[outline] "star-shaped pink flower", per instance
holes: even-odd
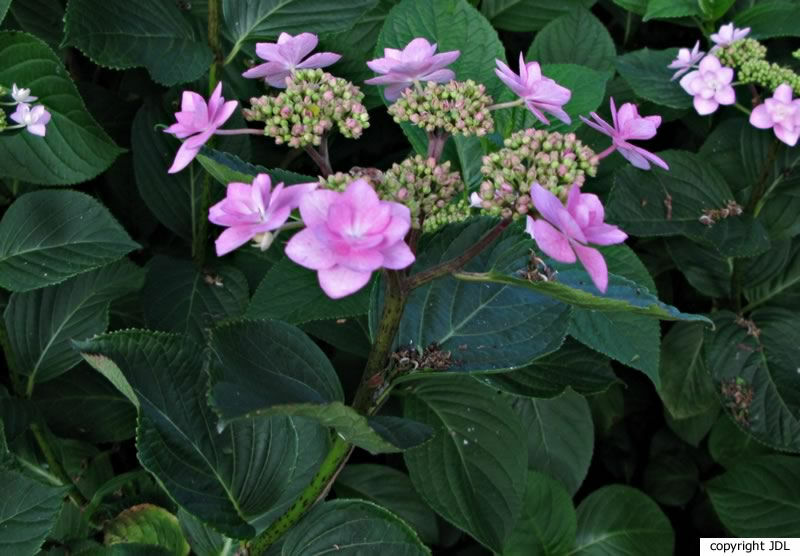
[[[516,74],[503,62],[497,58],[495,73],[509,88],[523,100],[527,108],[545,125],[550,125],[548,121],[543,112],[547,112],[568,125],[572,120],[562,107],[571,99],[571,90],[559,85],[552,79],[542,76],[540,65],[536,62],[525,63],[522,53],[520,53],[519,62],[520,74]]]
[[[669,69],[677,69],[677,71],[670,80],[674,80],[690,70],[702,59],[705,54],[704,52],[699,50],[700,43],[698,39],[691,51],[687,48],[681,48],[676,59],[671,62],[668,66]]]
[[[281,33],[276,43],[256,43],[256,54],[267,62],[253,67],[242,74],[245,78],[263,78],[270,86],[278,88],[286,88],[286,80],[296,69],[309,69],[326,67],[336,62],[341,58],[339,54],[328,52],[314,54],[306,58],[316,47],[318,43],[318,36],[312,33],[301,33],[296,36],[285,33]]]
[[[735,92],[731,84],[734,77],[734,72],[732,68],[722,66],[719,60],[716,56],[709,54],[700,63],[698,69],[687,74],[680,80],[680,84],[683,89],[694,97],[693,102],[696,111],[701,115],[707,115],[715,112],[720,105],[733,105],[736,101]]]
[[[790,146],[795,146],[800,138],[800,98],[792,100],[792,89],[790,85],[784,83],[777,87],[772,97],[767,99],[761,104],[754,108],[749,119],[750,123],[757,128],[764,129],[772,128],[778,139]]]
[[[712,49],[712,52],[717,49],[731,44],[736,41],[746,37],[750,31],[750,27],[739,29],[735,28],[733,23],[729,23],[721,26],[718,32],[710,35],[710,39],[716,44]]]
[[[31,107],[29,104],[21,103],[17,105],[16,109],[10,116],[11,119],[19,124],[17,127],[25,127],[28,132],[34,135],[45,137],[46,133],[46,126],[49,122],[51,118],[51,114],[47,111],[43,105],[38,105]]]

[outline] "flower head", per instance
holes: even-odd
[[[234,101],[226,102],[221,95],[222,83],[220,82],[213,92],[207,104],[201,95],[190,91],[184,91],[180,111],[175,114],[177,122],[163,131],[174,135],[180,139],[186,139],[178,150],[173,163],[167,173],[175,173],[183,169],[194,159],[201,148],[220,126],[224,124],[233,113],[238,102]]]
[[[16,84],[12,85],[11,95],[14,100],[18,103],[30,103],[35,101],[39,98],[31,95],[30,94],[31,90],[28,88],[18,88]]]
[[[790,146],[796,145],[800,134],[800,98],[792,100],[792,88],[787,84],[781,84],[775,91],[772,97],[767,99],[761,104],[754,108],[749,119],[750,123],[757,128],[764,129],[772,128],[778,139]]]
[[[667,67],[670,69],[677,69],[677,71],[670,80],[675,80],[695,66],[703,57],[705,53],[699,50],[700,43],[698,39],[691,51],[687,48],[681,48],[676,59],[671,62]]]
[[[424,38],[415,38],[402,50],[384,48],[384,57],[371,60],[367,62],[369,68],[382,75],[366,80],[365,84],[388,85],[384,91],[386,99],[392,101],[396,100],[402,92],[416,81],[431,81],[439,83],[446,83],[455,78],[455,74],[452,70],[444,69],[461,55],[459,50],[444,52],[436,55],[437,44],[431,44]]]
[[[17,105],[15,112],[11,114],[10,118],[22,126],[24,126],[29,133],[39,136],[45,136],[46,132],[46,126],[49,122],[51,118],[51,114],[41,105],[37,105],[32,108],[29,104],[21,103]]]
[[[733,23],[728,23],[728,24],[721,26],[718,32],[710,35],[710,39],[715,43],[715,47],[712,48],[712,52],[716,49],[722,47],[727,46],[736,41],[746,37],[750,31],[749,27],[741,29],[735,28]]]
[[[539,247],[546,254],[557,261],[567,263],[574,263],[577,259],[583,264],[595,285],[604,294],[608,284],[608,272],[604,258],[599,251],[586,245],[590,243],[601,245],[609,245],[623,242],[628,236],[617,227],[604,223],[604,208],[597,195],[581,193],[579,187],[573,186],[570,190],[566,206],[554,195],[536,183],[531,187],[531,195],[534,204],[541,217],[535,220],[528,215],[526,230],[534,239]]]
[[[699,65],[699,69],[688,73],[680,80],[680,84],[686,92],[694,97],[693,104],[699,115],[707,115],[716,111],[719,105],[733,105],[736,101],[735,93],[731,83],[735,74],[732,68],[722,66],[718,58],[710,54],[703,58]]]
[[[638,146],[631,144],[628,140],[645,140],[653,138],[661,122],[661,117],[656,115],[641,117],[635,104],[625,103],[617,110],[612,96],[610,104],[613,126],[608,124],[595,112],[589,113],[594,121],[581,116],[582,121],[594,129],[612,138],[612,149],[616,150],[634,166],[644,170],[649,170],[651,162],[667,170],[669,169],[668,164],[656,155]]]
[[[343,193],[330,190],[318,189],[302,197],[300,201],[300,212],[306,228],[295,234],[286,246],[286,255],[297,264],[318,271],[319,284],[328,296],[335,299],[352,294],[368,283],[373,272],[379,268],[402,269],[412,264],[416,257],[403,240],[411,225],[409,208],[396,202],[381,201],[371,186],[365,180],[357,179],[351,183]]]
[[[262,173],[256,176],[251,185],[237,182],[230,183],[227,188],[226,197],[209,209],[209,221],[215,224],[227,227],[215,242],[217,255],[222,256],[239,247],[258,235],[278,229],[286,223],[292,210],[298,207],[301,197],[317,188],[317,183],[308,183],[285,187],[283,183],[278,183],[273,190],[269,175]],[[271,239],[272,235],[265,235],[264,239]],[[268,247],[266,240],[262,247]]]
[[[522,53],[520,53],[519,62],[519,76],[504,63],[497,58],[495,73],[508,87],[524,101],[528,109],[545,125],[550,125],[543,112],[548,112],[558,119],[567,124],[571,122],[569,115],[561,107],[571,99],[571,90],[559,85],[552,79],[542,76],[540,67],[537,62],[525,63]]]
[[[306,58],[316,47],[318,43],[318,36],[312,33],[301,33],[295,36],[285,33],[281,33],[276,43],[256,43],[256,54],[267,62],[254,67],[241,74],[247,78],[263,78],[271,87],[286,88],[286,80],[296,69],[312,69],[326,67],[338,61],[342,55],[330,52],[316,53]]]

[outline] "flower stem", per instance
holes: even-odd
[[[606,157],[613,153],[616,149],[616,146],[612,143],[609,147],[596,155],[598,160],[601,160]]]
[[[236,128],[238,129],[217,130],[213,133],[216,135],[239,135],[244,134],[261,135],[265,134],[263,129],[246,128]]]
[[[220,21],[220,0],[209,0],[208,5],[208,40],[209,46],[213,54],[213,60],[209,69],[209,94],[211,94],[219,81],[219,74],[221,73],[223,65],[223,58],[219,33]]]
[[[492,111],[501,109],[517,107],[522,105],[525,99],[520,98],[513,101],[509,101],[507,102],[490,105],[488,108],[488,110]]]
[[[441,129],[437,129],[431,132],[428,132],[428,147],[427,154],[428,158],[433,158],[437,163],[441,156],[446,142],[450,134]]]
[[[751,113],[751,110],[748,109],[739,103],[738,102],[733,105],[733,106],[740,111],[748,115],[748,117]]]
[[[47,463],[50,472],[62,482],[62,484],[69,486],[70,489],[68,494],[70,498],[78,507],[82,507],[88,502],[75,485],[66,473],[56,458],[51,448],[44,435],[43,431],[38,423],[30,423],[30,429]]]
[[[332,173],[333,173],[329,158],[327,146],[327,137],[323,136],[321,143],[318,149],[310,145],[306,145],[304,149],[318,167],[323,177],[327,177]]]

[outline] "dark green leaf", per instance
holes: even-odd
[[[702,441],[708,434],[714,424],[717,420],[721,410],[718,404],[697,415],[682,419],[675,419],[670,415],[668,411],[665,411],[665,419],[668,426],[673,433],[686,443],[697,448]]]
[[[722,466],[729,469],[747,459],[757,456],[768,454],[771,450],[752,436],[740,429],[727,415],[722,415],[712,427],[708,441],[708,447],[711,457]]]
[[[735,0],[699,0],[699,5],[705,19],[713,22],[722,18],[735,2]]]
[[[491,22],[496,27],[511,31],[536,31],[543,28],[549,22],[577,7],[590,8],[596,0],[567,0],[555,3],[547,0],[482,0],[481,5],[481,11]]]
[[[405,452],[404,456],[413,484],[422,497],[435,511],[492,550],[501,551],[521,509],[525,480],[526,454],[518,448],[526,442],[519,419],[501,395],[467,376],[431,376],[414,384],[412,394],[405,399],[405,416],[427,424],[435,429],[436,435],[431,441]]]
[[[107,264],[119,259],[130,251],[139,247],[116,221],[104,206],[88,195],[68,190],[33,191],[20,197],[8,208],[0,222],[0,286],[16,292],[30,290],[62,282],[71,277]]]
[[[89,0],[70,0],[66,12],[64,46],[75,46],[96,64],[115,69],[122,69],[145,66],[155,81],[167,86],[193,81],[201,76],[208,68],[212,60],[212,53],[202,36],[198,36],[189,21],[185,19],[176,3],[157,0],[142,0],[134,4],[121,0],[109,0],[99,4]]]
[[[55,524],[62,506],[63,498],[67,489],[63,487],[47,486],[14,471],[0,470],[0,484],[4,485],[0,499],[0,551],[4,554],[16,554],[23,555],[36,553]]]
[[[285,556],[320,556],[339,550],[344,554],[382,554],[394,556],[425,556],[431,553],[407,524],[386,509],[372,503],[358,500],[339,499],[321,504],[315,508],[297,525],[291,529],[282,545],[280,555]]]
[[[649,0],[612,0],[613,3],[630,12],[639,15],[643,15],[646,11],[648,4]]]
[[[692,499],[699,485],[699,472],[696,464],[686,452],[679,454],[661,454],[652,457],[645,468],[643,478],[643,487],[646,492],[662,505],[684,506]]]
[[[79,94],[58,57],[43,41],[27,34],[15,32],[0,32],[0,59],[4,60],[0,72],[0,82],[9,85],[13,83],[29,88],[52,115],[44,139],[26,132],[0,137],[0,176],[44,185],[67,185],[89,180],[108,168],[121,151],[87,111]]]
[[[104,541],[106,545],[110,545],[130,543],[139,543],[158,546],[167,549],[168,553],[174,556],[188,556],[190,549],[189,545],[184,537],[176,516],[163,508],[152,504],[140,504],[124,511],[114,518],[104,524]]]
[[[775,37],[800,36],[800,15],[797,4],[790,1],[775,0],[771,1],[762,1],[737,14],[733,20],[737,27],[751,27],[750,36],[757,39],[763,39]]]
[[[784,267],[780,273],[768,280],[748,288],[744,292],[749,302],[747,310],[757,307],[786,292],[790,291],[795,286],[800,283],[800,241],[796,240],[793,242]]]
[[[179,508],[177,515],[181,528],[194,554],[198,556],[233,556],[237,547],[237,543],[233,542],[201,522],[195,517],[187,512],[183,508]]]
[[[701,12],[700,6],[697,0],[649,0],[643,21],[648,21],[654,19],[666,19],[686,17],[699,16]]]
[[[527,55],[527,60],[536,61],[542,64],[576,64],[604,72],[613,71],[616,54],[614,43],[604,24],[587,9],[578,8],[550,22],[536,35]],[[573,115],[584,114],[589,111],[574,112],[567,110]],[[572,89],[574,94],[578,94],[580,90]],[[550,76],[560,82],[556,77]]]
[[[680,86],[677,81],[670,81],[674,71],[666,67],[677,57],[678,47],[659,51],[645,48],[618,57],[616,61],[617,70],[638,96],[655,103],[677,109],[687,108],[691,106],[691,98]]]
[[[3,21],[11,3],[11,0],[0,0],[0,24]]]
[[[513,406],[521,417],[525,428],[528,450],[528,469],[545,473],[559,481],[570,494],[575,494],[586,476],[592,457],[594,445],[594,430],[590,410],[585,398],[571,391],[566,391],[559,397],[552,399],[516,399]]]
[[[704,335],[703,327],[696,324],[676,323],[665,336],[662,342],[659,373],[661,385],[659,393],[663,402],[674,418],[683,419],[701,414],[717,404],[713,383],[706,367],[702,351]]]
[[[665,240],[667,250],[678,268],[684,275],[689,283],[700,292],[710,297],[725,298],[730,297],[730,291],[732,271],[732,261],[711,247],[705,246],[683,237],[672,237]]]
[[[707,483],[707,488],[714,510],[724,525],[735,535],[741,537],[800,537],[800,459],[783,455],[766,455],[743,461],[722,475],[714,478]]]
[[[206,171],[220,183],[226,185],[231,182],[238,182],[251,183],[254,177],[260,173],[267,173],[275,183],[282,182],[287,185],[302,183],[317,182],[316,178],[281,169],[267,169],[261,166],[242,161],[239,157],[233,154],[204,147],[197,159]]]

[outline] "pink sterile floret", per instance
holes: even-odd
[[[235,110],[238,101],[225,101],[221,94],[222,86],[221,81],[213,92],[207,104],[202,96],[194,92],[184,90],[182,98],[181,110],[175,114],[176,122],[164,130],[180,139],[185,139],[178,151],[168,173],[175,173],[185,168],[196,156],[202,147],[216,131],[220,127],[228,120]]]
[[[699,50],[700,44],[699,39],[695,44],[691,51],[687,48],[681,48],[676,59],[671,62],[667,67],[670,69],[676,69],[678,70],[671,79],[673,81],[694,67],[696,63],[700,61],[705,54],[704,52]]]
[[[644,170],[649,170],[651,162],[667,170],[669,169],[667,163],[656,155],[627,141],[632,140],[645,140],[653,138],[661,122],[661,117],[657,115],[641,117],[635,104],[629,103],[624,103],[617,112],[613,97],[611,97],[610,104],[613,126],[609,124],[594,112],[589,113],[594,121],[581,116],[582,121],[594,129],[612,138],[612,148],[616,150],[634,166]]]
[[[604,223],[604,208],[598,197],[593,194],[582,194],[578,186],[572,186],[569,192],[566,208],[557,197],[535,182],[531,189],[531,196],[534,204],[541,217],[535,220],[528,215],[526,230],[534,239],[541,250],[556,261],[573,264],[578,258],[586,269],[593,282],[600,291],[605,293],[608,283],[608,273],[605,261],[601,253],[596,249],[586,246],[587,242],[602,245],[616,244],[625,241],[627,235],[617,227]]]
[[[505,63],[497,59],[495,73],[512,91],[525,101],[526,106],[545,126],[550,124],[543,112],[548,112],[566,124],[572,122],[569,116],[561,107],[571,99],[571,90],[559,85],[552,79],[543,76],[538,62],[525,63],[522,53],[520,53],[519,62],[519,74],[514,73]]]
[[[357,179],[349,184],[344,193],[325,189],[318,189],[302,197],[299,206],[301,215],[306,227],[295,235],[286,245],[286,255],[297,264],[318,271],[319,284],[328,296],[335,299],[349,295],[360,289],[369,282],[372,272],[380,268],[401,269],[411,265],[416,258],[403,239],[411,226],[410,208],[395,202],[381,201],[371,186],[364,179]]]
[[[721,47],[727,46],[738,40],[746,37],[750,31],[750,27],[739,29],[735,28],[733,23],[729,23],[721,26],[718,32],[710,35],[710,39],[716,44],[712,49],[712,52]]]
[[[256,54],[267,62],[256,66],[241,74],[248,78],[263,78],[270,86],[278,88],[286,88],[286,80],[296,69],[310,69],[327,67],[340,59],[341,55],[330,52],[317,53],[306,58],[316,47],[318,43],[318,36],[312,33],[301,33],[296,36],[285,33],[281,33],[276,43],[256,43]]]
[[[754,108],[749,119],[750,123],[757,128],[766,129],[772,128],[778,139],[790,146],[795,146],[800,138],[800,98],[792,100],[792,87],[787,84],[781,84],[776,89],[772,97],[767,99],[761,104]]]
[[[369,68],[382,75],[366,80],[366,84],[387,85],[384,94],[387,100],[392,101],[397,100],[403,91],[417,81],[421,82],[428,81],[440,83],[447,83],[455,78],[455,74],[451,69],[444,69],[461,55],[459,50],[444,52],[436,54],[437,44],[431,44],[424,38],[415,38],[402,50],[390,48],[384,48],[384,57],[371,60],[367,62]]]
[[[51,118],[51,114],[41,105],[37,105],[32,107],[28,104],[20,103],[10,117],[14,121],[24,126],[29,133],[40,136],[46,136],[46,126],[49,122]]]
[[[735,74],[732,68],[722,66],[718,58],[709,54],[699,63],[699,69],[688,73],[680,80],[680,84],[686,92],[694,97],[694,106],[699,115],[707,115],[716,111],[719,105],[733,105],[736,101],[735,93],[731,83]]]
[[[284,187],[284,183],[279,183],[272,189],[270,176],[263,173],[257,175],[251,185],[234,181],[228,185],[225,198],[209,208],[209,219],[212,223],[227,227],[215,242],[218,257],[224,255],[243,245],[256,236],[278,229],[285,224],[293,210],[298,207],[302,197],[317,188],[317,182]]]

